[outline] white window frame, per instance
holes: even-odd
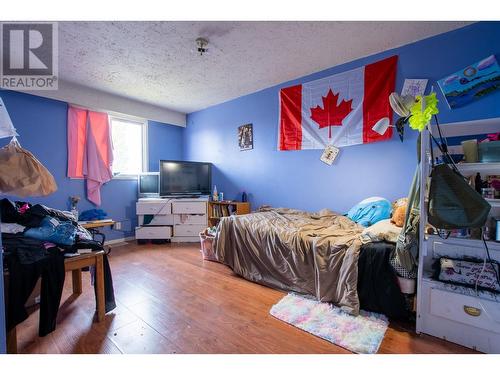
[[[148,154],[149,156],[148,127],[148,120],[124,115],[108,114],[109,123],[112,130],[112,120],[124,121],[138,124],[142,126],[142,172],[147,172],[149,168],[149,161]],[[129,180],[131,179],[135,180],[138,178],[138,174],[117,174],[113,175],[113,179],[125,179]]]

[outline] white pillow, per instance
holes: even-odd
[[[374,242],[379,242],[384,241],[396,243],[399,235],[402,229],[401,227],[397,227],[395,224],[391,223],[390,219],[384,219],[364,229],[361,235],[361,239],[363,243]]]

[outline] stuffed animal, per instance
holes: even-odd
[[[407,206],[407,198],[401,198],[393,202],[392,209],[393,207],[391,222],[397,226],[399,227],[403,227],[405,219],[406,212]]]

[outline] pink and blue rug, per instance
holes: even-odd
[[[270,309],[271,315],[296,327],[356,353],[372,354],[377,352],[383,339],[388,326],[388,320],[384,315],[370,312],[360,311],[360,315],[356,316],[349,315],[340,309],[328,303],[324,303],[309,299],[293,294],[288,294]]]

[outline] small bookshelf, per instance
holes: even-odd
[[[222,216],[223,217],[234,215],[242,215],[250,213],[250,202],[226,201],[209,201],[208,204],[209,226],[216,226]]]

